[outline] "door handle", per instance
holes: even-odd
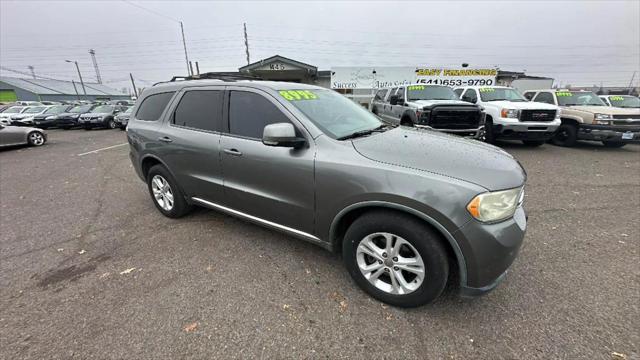
[[[242,154],[241,152],[236,149],[232,148],[233,149],[224,149],[224,153],[225,153],[229,155],[237,156],[241,156]]]
[[[169,143],[171,143],[173,140],[166,136],[158,138],[158,141]]]

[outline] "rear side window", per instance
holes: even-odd
[[[275,123],[290,123],[289,119],[272,103],[264,97],[255,93],[239,91],[231,91],[230,95],[229,114],[229,131],[231,134],[258,139],[262,138],[264,126]]]
[[[532,100],[534,95],[535,95],[535,92],[525,92],[523,95],[526,99],[530,101]]]
[[[535,97],[534,101],[537,102],[552,104],[554,104],[554,99],[552,94],[548,92],[541,92]]]
[[[385,97],[388,90],[386,89],[382,89],[384,90],[378,90],[375,96],[375,99],[381,101],[383,101]]]
[[[454,92],[460,97],[462,93],[463,89],[459,88],[460,89],[455,89]]]
[[[188,91],[181,99],[174,113],[173,123],[177,125],[198,129],[210,131],[220,131],[222,128],[222,107],[223,91],[215,90],[197,90],[195,91]]]
[[[138,109],[135,118],[139,120],[150,121],[155,121],[159,119],[168,104],[174,93],[175,92],[168,92],[166,93],[162,93],[151,95],[145,98]]]

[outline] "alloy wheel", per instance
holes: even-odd
[[[44,137],[41,133],[37,132],[31,132],[33,133],[29,134],[29,140],[32,145],[39,146],[43,145],[45,141],[44,138]]]
[[[425,265],[416,248],[403,238],[390,233],[380,232],[371,234],[363,238],[358,245],[356,252],[356,260],[361,274],[376,288],[389,294],[400,295],[408,294],[418,289],[423,284],[425,273]]]
[[[165,178],[160,175],[156,175],[152,178],[151,185],[154,198],[157,203],[163,210],[167,211],[171,211],[174,205],[174,197],[173,192],[168,182]]]

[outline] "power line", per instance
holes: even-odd
[[[134,3],[132,1],[126,0],[121,0],[124,2],[128,4],[156,15],[175,22],[179,23],[180,21],[176,19],[156,11],[142,6]]]

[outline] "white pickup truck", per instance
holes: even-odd
[[[484,108],[486,114],[485,131],[486,142],[492,142],[497,139],[521,140],[525,145],[534,146],[539,146],[551,139],[561,123],[559,107],[554,105],[529,102],[514,88],[500,86],[491,86],[487,87],[467,87],[457,88],[453,90],[465,101],[480,105]]]

